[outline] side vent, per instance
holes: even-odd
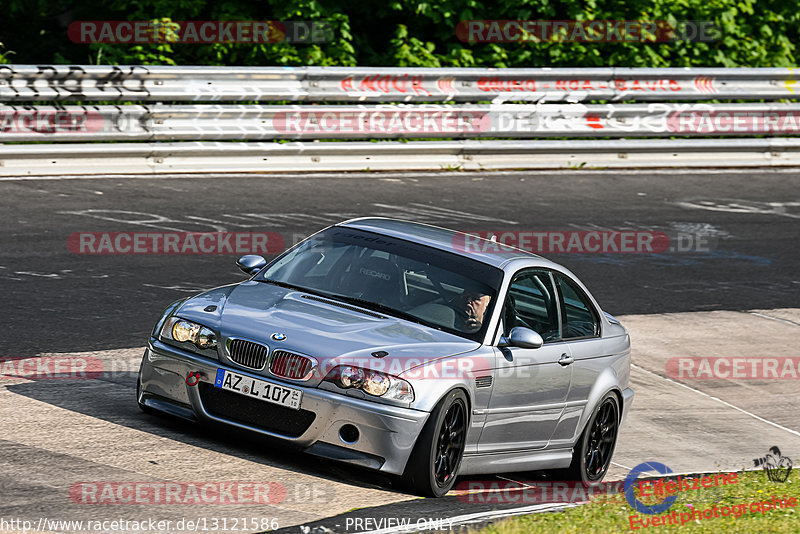
[[[477,377],[475,380],[476,388],[480,388],[491,387],[492,383],[492,376],[485,376],[481,377]]]

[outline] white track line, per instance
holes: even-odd
[[[759,317],[780,322],[791,325],[796,326],[800,326],[800,324],[790,320],[771,316],[764,314],[756,312],[747,312],[750,314]]]
[[[632,470],[633,468],[611,461],[610,463],[618,467],[620,467],[628,470]]]
[[[461,171],[457,172],[422,170],[398,171],[348,171],[344,173],[337,171],[320,172],[312,171],[305,173],[274,171],[231,172],[233,173],[195,171],[183,173],[87,174],[64,175],[8,176],[0,177],[0,181],[21,181],[111,179],[128,179],[132,178],[151,179],[192,178],[266,178],[278,176],[285,178],[356,178],[360,177],[383,178],[406,178],[410,175],[426,178],[446,176],[468,178],[479,176],[484,178],[494,176],[513,176],[522,175],[534,177],[539,176],[565,175],[578,176],[596,175],[600,176],[637,175],[642,174],[643,169],[650,175],[672,176],[676,174],[744,174],[751,175],[756,168],[760,174],[798,174],[798,169],[794,167],[783,168],[761,167],[736,168],[690,167],[671,169],[648,169],[644,167],[637,169],[617,169],[613,170],[591,169],[533,169],[522,171]]]
[[[495,475],[497,478],[519,484],[525,487],[531,488],[535,487],[530,485],[526,482],[521,480],[516,480],[502,476],[498,475]],[[483,493],[487,493],[485,492],[480,492]]]
[[[669,378],[663,376],[643,368],[632,363],[630,367],[670,382],[679,386],[716,401],[724,405],[760,421],[790,433],[796,436],[800,437],[800,432],[783,426],[768,420],[723,400]]]

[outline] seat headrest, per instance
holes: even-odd
[[[387,259],[373,257],[368,259],[358,267],[357,272],[361,277],[367,281],[374,283],[398,283],[399,270],[397,266]]]

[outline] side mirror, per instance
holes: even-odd
[[[498,346],[503,347],[511,346],[520,348],[535,349],[541,347],[544,342],[540,334],[529,328],[519,326],[513,328],[506,339],[506,337],[502,337]]]
[[[253,275],[266,266],[267,262],[262,256],[256,255],[246,255],[239,258],[236,263],[239,268],[248,275]]]

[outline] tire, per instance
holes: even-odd
[[[557,472],[557,476],[562,476],[564,481],[575,481],[580,482],[587,486],[601,481],[607,472],[615,447],[619,428],[620,418],[619,401],[614,393],[609,393],[599,404],[594,411],[574,448],[572,461],[568,469]]]
[[[435,407],[417,440],[402,477],[403,486],[415,493],[423,496],[436,497],[444,496],[454,485],[462,460],[469,418],[467,397],[463,390],[457,389],[448,393]]]

